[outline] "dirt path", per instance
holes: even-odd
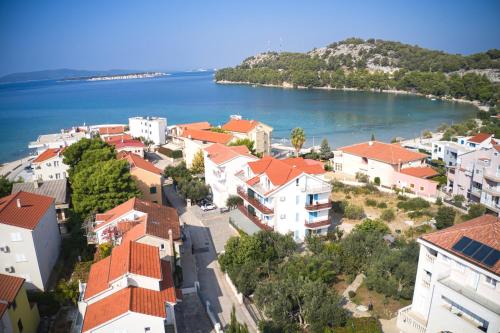
[[[354,280],[345,290],[342,295],[346,303],[342,306],[349,311],[353,313],[353,317],[370,317],[371,315],[368,311],[364,312],[365,311],[360,311],[356,308],[358,305],[350,300],[349,295],[348,296],[349,291],[357,291],[357,290],[363,282],[366,276],[363,274],[358,274]]]

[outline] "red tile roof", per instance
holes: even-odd
[[[61,148],[49,148],[47,149],[35,158],[32,162],[33,163],[39,163],[50,159],[54,157],[58,156],[64,151],[65,147]]]
[[[131,152],[126,152],[122,151],[117,154],[118,159],[123,159],[127,160],[132,168],[136,167],[156,174],[158,175],[162,175],[163,171],[155,166],[155,165],[148,161],[144,159],[138,155]]]
[[[111,144],[114,142],[117,142],[131,140],[134,138],[129,134],[124,133],[124,134],[119,135],[115,136],[109,136],[104,138],[104,141]]]
[[[12,303],[15,299],[25,280],[22,278],[4,274],[0,274],[0,303],[5,302],[9,304]]]
[[[38,223],[52,205],[54,201],[54,198],[27,192],[20,191],[0,199],[0,224],[4,224],[18,227],[33,230],[37,227]],[[21,208],[17,207],[18,198],[21,205]]]
[[[174,240],[180,239],[180,227],[179,218],[176,209],[148,201],[136,198],[132,198],[126,202],[102,214],[96,214],[96,221],[100,222],[96,228],[101,228],[116,220],[131,211],[138,211],[147,214],[147,218],[145,232],[146,234],[165,239],[168,239],[168,230],[172,229],[172,235]],[[133,238],[134,240],[138,238]]]
[[[252,157],[252,158],[256,159],[250,152],[246,146],[227,146],[217,143],[212,144],[204,150],[208,153],[208,158],[214,162],[215,164],[219,165],[240,156]]]
[[[405,168],[399,171],[401,173],[415,177],[420,178],[429,178],[435,176],[439,174],[436,170],[430,167],[412,167],[408,168]]]
[[[125,140],[121,141],[112,141],[108,142],[111,144],[116,148],[114,149],[119,149],[129,147],[139,147],[143,148],[146,146],[139,140]]]
[[[397,144],[391,144],[375,141],[366,142],[339,148],[342,152],[379,161],[390,164],[396,164],[425,159],[427,155],[411,151],[404,148]]]
[[[100,127],[98,130],[100,135],[107,135],[120,134],[124,132],[125,128],[125,126],[109,126],[107,127]]]
[[[217,143],[226,144],[231,141],[233,137],[231,134],[215,132],[208,130],[185,129],[182,134],[183,137],[191,139],[200,141]]]
[[[464,236],[468,237],[491,247],[497,250],[500,250],[500,218],[490,215],[484,215],[477,218],[455,225],[451,227],[422,236],[421,239],[431,243],[484,269],[500,275],[500,259],[494,267],[489,267],[466,256],[452,249],[453,245],[459,241]]]
[[[179,124],[174,126],[176,126],[185,129],[205,130],[209,130],[211,127],[211,126],[209,122],[194,122],[196,123]]]
[[[113,249],[110,256],[99,261],[91,266],[84,298],[88,299],[108,289],[110,282],[119,278],[128,273],[135,274],[161,280],[162,276],[160,264],[159,249],[155,246],[148,245],[135,242],[125,242]]]
[[[314,163],[309,160],[301,160],[301,158],[285,160],[279,160],[266,155],[260,160],[253,162],[249,162],[248,164],[254,174],[259,175],[265,173],[271,182],[276,186],[284,185],[285,184],[303,173],[314,174],[319,174],[318,164]],[[323,168],[320,173],[324,173]]]
[[[230,121],[222,126],[222,129],[233,132],[246,133],[247,133],[254,129],[259,123],[258,121],[252,120],[234,119],[230,119]]]
[[[322,162],[310,159],[296,158],[288,158],[283,160],[281,160],[291,166],[297,167],[306,173],[311,174],[323,174],[325,173],[324,166]]]
[[[492,134],[486,133],[480,133],[474,136],[467,140],[470,142],[477,143],[479,143],[478,144],[483,142],[491,138],[492,136]]]

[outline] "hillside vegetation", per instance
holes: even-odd
[[[341,89],[354,88],[365,90],[400,90],[434,96],[475,100],[490,104],[495,104],[500,95],[500,50],[494,49],[481,53],[465,56],[427,49],[397,42],[369,39],[350,38],[306,53],[268,52],[247,58],[238,67],[220,69],[216,74],[216,81],[242,82],[256,84],[267,84],[300,87],[324,87]]]

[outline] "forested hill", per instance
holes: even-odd
[[[398,42],[370,39],[366,40],[355,38],[350,38],[306,53],[268,52],[247,58],[238,67],[220,69],[216,74],[216,81],[222,82],[226,81],[291,86],[372,89],[373,90],[401,90],[430,95],[477,100],[484,103],[495,104],[500,95],[500,50],[494,49],[481,53],[466,56],[427,49]]]

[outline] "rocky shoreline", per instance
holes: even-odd
[[[369,89],[349,88],[338,88],[327,86],[325,87],[313,87],[310,89],[322,90],[352,91],[362,91],[378,93],[385,93],[405,95],[410,95],[424,97],[430,99],[437,99],[445,101],[463,103],[469,104],[474,106],[482,111],[489,111],[489,107],[480,103],[479,101],[471,101],[469,100],[435,96],[401,90],[390,89],[386,90]],[[308,89],[310,88],[304,86],[300,86],[294,87],[290,82],[285,82],[281,85],[271,84],[265,84],[253,83],[242,81],[230,81],[224,80],[216,81],[215,79],[215,83],[220,84],[248,85],[263,87],[279,88],[286,89]]]

